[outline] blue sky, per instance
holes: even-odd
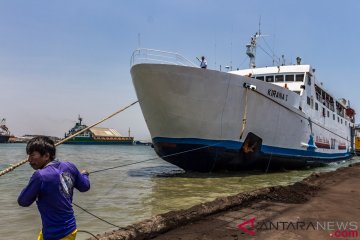
[[[136,100],[130,74],[130,58],[133,51],[139,47],[178,52],[196,63],[196,56],[206,55],[210,69],[232,64],[233,68],[245,68],[249,65],[245,53],[245,47],[251,36],[257,31],[260,17],[262,33],[268,35],[258,42],[269,53],[274,52],[279,58],[283,53],[288,63],[294,63],[296,56],[301,56],[304,64],[310,64],[316,69],[317,79],[323,82],[325,87],[338,98],[343,97],[350,99],[352,105],[360,114],[360,69],[359,65],[360,9],[360,1],[297,1],[289,0],[267,1],[247,1],[225,0],[221,1],[185,0],[177,1],[159,0],[143,1],[137,0],[109,1],[79,0],[75,1],[57,0],[52,1],[44,0],[0,0],[0,118],[6,118],[8,126],[14,135],[33,134],[43,134],[61,137],[75,122],[79,113],[84,118],[84,122],[89,125],[96,122],[111,113]],[[125,135],[129,127],[136,139],[151,139],[140,109],[138,105],[106,122],[101,126],[115,128]],[[258,48],[257,55],[257,66],[272,65],[272,59]]]

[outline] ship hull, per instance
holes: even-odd
[[[339,149],[334,144],[350,138],[350,128],[344,127],[337,130],[331,129],[331,123],[327,124],[302,111],[306,107],[298,94],[281,87],[268,83],[228,73],[182,66],[158,64],[139,64],[132,67],[131,74],[140,105],[151,135],[156,153],[165,160],[189,171],[243,170],[248,169],[299,168],[307,166],[316,166],[331,162],[351,158],[350,143],[346,141],[346,149]],[[315,143],[327,139],[336,139],[330,148],[317,147]],[[245,86],[254,86],[256,90],[252,90]]]
[[[11,136],[5,135],[0,135],[0,143],[7,143],[10,137]]]
[[[350,153],[344,154],[340,153],[329,156],[328,154],[312,154],[310,155],[303,151],[299,150],[278,148],[271,146],[262,146],[262,149],[268,148],[269,152],[265,152],[261,151],[253,154],[246,154],[241,151],[242,143],[236,141],[232,142],[226,141],[222,144],[218,141],[193,139],[189,140],[185,139],[177,139],[153,138],[153,145],[158,155],[168,162],[188,171],[206,172],[234,170],[234,171],[249,170],[259,170],[263,171],[274,170],[282,170],[299,169],[309,167],[316,167],[323,166],[331,162],[349,159],[351,155]],[[227,147],[227,144],[233,145]],[[223,146],[213,146],[215,145],[221,145]]]

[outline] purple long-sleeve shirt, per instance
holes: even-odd
[[[81,174],[74,164],[67,162],[62,162],[55,159],[42,169],[35,171],[30,180],[28,185],[23,189],[18,199],[19,205],[26,207],[31,205],[36,200],[37,205],[42,219],[42,231],[45,240],[57,240],[68,235],[76,229],[76,223],[72,205],[73,189],[75,188],[82,192],[88,191],[90,188],[90,182],[88,176],[85,174]]]

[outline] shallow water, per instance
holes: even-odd
[[[58,147],[57,157],[62,160],[72,161],[81,169],[86,169],[90,172],[145,160],[154,159],[140,163],[91,174],[91,191],[84,193],[75,192],[74,203],[94,214],[117,226],[125,226],[160,213],[186,208],[199,203],[215,199],[216,197],[230,195],[274,185],[286,185],[300,180],[316,171],[330,171],[342,166],[346,166],[349,162],[330,165],[326,167],[315,169],[266,174],[257,172],[237,173],[213,173],[207,174],[201,173],[183,173],[182,170],[156,157],[153,149],[148,146],[85,146],[63,145]],[[1,193],[0,204],[0,239],[35,239],[41,227],[40,217],[35,204],[25,209],[17,205],[18,194],[27,183],[33,171],[30,166],[26,164],[5,175],[0,177],[0,189]],[[115,227],[103,222],[74,206],[77,220],[78,229],[88,231],[95,234],[115,229]],[[25,144],[0,144],[0,170],[26,158]],[[81,240],[90,237],[87,233],[79,232],[77,239]],[[360,160],[356,159],[352,162]]]

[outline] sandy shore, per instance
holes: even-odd
[[[174,211],[156,216],[152,218],[127,227],[123,229],[98,235],[97,239],[106,240],[124,239],[187,240],[224,239],[228,240],[249,239],[354,239],[360,239],[360,164],[353,164],[348,167],[339,169],[333,172],[313,174],[302,181],[286,187],[271,187],[227,197],[218,198],[214,201],[198,205],[186,210]]]

